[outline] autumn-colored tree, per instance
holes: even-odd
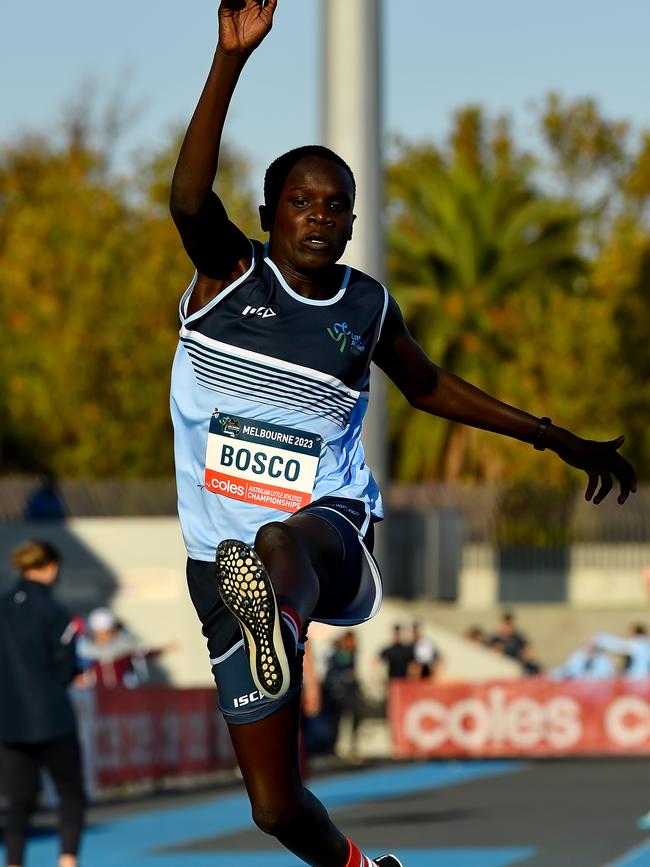
[[[609,323],[603,323],[602,333],[608,335],[611,363],[603,378],[603,389],[617,388],[619,393],[618,422],[628,438],[626,452],[643,478],[650,476],[650,321],[648,314],[650,298],[650,132],[635,133],[626,121],[605,118],[593,100],[584,99],[568,101],[551,94],[540,121],[556,178],[582,202],[591,202],[598,218],[589,239],[593,289],[605,300],[609,313]]]
[[[628,124],[603,117],[594,102],[550,97],[539,117],[544,152],[533,157],[519,149],[506,120],[489,121],[477,107],[459,112],[446,145],[399,143],[388,171],[389,285],[404,310],[409,327],[433,360],[501,398],[589,436],[604,438],[628,432],[627,450],[642,478],[650,476],[650,320],[647,314],[650,277],[650,133],[637,139]],[[83,103],[68,121],[62,141],[54,135],[20,138],[0,150],[0,472],[35,472],[47,469],[70,477],[146,477],[168,475],[173,470],[168,398],[169,365],[176,341],[178,298],[192,270],[167,213],[168,187],[179,144],[178,134],[121,176],[111,170],[111,146],[120,129],[119,119],[103,124],[109,134],[99,137]],[[567,468],[508,440],[418,414],[391,391],[390,408],[393,476],[402,480],[499,480],[514,484],[567,479]],[[224,150],[217,185],[233,219],[254,237],[259,231],[246,162]]]
[[[168,187],[177,150],[177,138],[137,166],[132,176],[119,179],[109,171],[109,156],[92,142],[91,131],[76,123],[61,146],[39,137],[24,138],[5,147],[0,154],[0,305],[4,313],[0,327],[0,470],[30,472],[48,469],[62,476],[95,477],[146,477],[168,475],[172,472],[171,432],[168,408],[169,367],[177,336],[179,295],[191,277],[191,268],[167,212]],[[247,188],[245,163],[224,155],[220,183],[239,191],[231,197],[241,223],[253,228],[254,211]]]

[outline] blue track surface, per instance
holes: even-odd
[[[621,859],[608,866],[610,867],[650,867],[650,842],[647,842],[628,853]]]
[[[102,824],[87,831],[82,849],[83,863],[93,867],[261,867],[294,867],[302,863],[292,855],[259,849],[253,851],[163,852],[159,850],[188,845],[202,839],[219,837],[246,830],[251,827],[250,808],[245,794],[212,797],[198,804],[170,809],[155,810]],[[405,795],[457,785],[468,781],[517,773],[524,769],[524,764],[508,762],[449,763],[419,764],[379,771],[359,772],[325,780],[311,787],[331,810],[373,802],[389,800]],[[405,848],[399,852],[408,867],[507,867],[532,854],[531,849],[431,849]],[[55,838],[37,838],[30,843],[26,867],[51,867],[56,861],[57,848]]]
[[[309,787],[324,801],[337,823],[371,855],[393,850],[408,867],[650,867],[650,838],[636,827],[636,819],[650,804],[650,761],[626,762],[571,761],[526,763],[501,761],[437,762],[395,766],[377,770],[361,770],[313,781]],[[247,797],[240,788],[213,795],[176,797],[172,807],[168,798],[120,807],[101,807],[93,810],[94,823],[84,834],[81,867],[296,867],[303,863],[253,827]],[[57,838],[51,833],[31,839],[24,867],[55,867],[57,855]]]

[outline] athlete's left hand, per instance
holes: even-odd
[[[549,445],[567,464],[585,471],[589,478],[584,499],[599,504],[608,495],[614,484],[612,476],[619,481],[620,488],[618,503],[623,504],[631,492],[636,492],[636,479],[633,466],[617,452],[626,440],[622,435],[614,440],[605,442],[585,440],[565,430],[560,440]],[[600,482],[600,489],[596,492]]]

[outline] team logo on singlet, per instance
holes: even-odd
[[[365,350],[365,346],[362,341],[361,335],[352,332],[347,322],[339,322],[334,324],[326,329],[329,336],[333,340],[338,344],[340,353],[343,353],[348,348],[353,355],[359,355]]]

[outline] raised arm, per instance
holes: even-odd
[[[218,166],[221,139],[228,108],[240,74],[249,56],[270,31],[277,0],[222,0],[219,7],[219,31],[218,44],[207,80],[185,136],[172,180],[170,210],[185,248],[200,274],[214,280],[227,280],[237,268],[237,262],[250,254],[246,238],[228,219],[224,206],[212,190]]]
[[[569,465],[585,471],[589,477],[585,498],[599,504],[613,486],[612,475],[620,482],[619,504],[625,502],[630,492],[636,490],[636,480],[633,468],[617,451],[625,440],[622,436],[610,442],[589,441],[551,423],[547,426],[541,419],[492,397],[475,386],[435,365],[409,333],[397,304],[391,297],[381,336],[372,359],[393,381],[413,406],[428,413],[477,428],[505,435],[553,451]],[[600,480],[600,488],[594,496]]]

